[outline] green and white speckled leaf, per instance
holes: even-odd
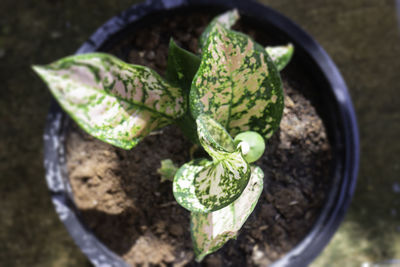
[[[245,131],[256,131],[268,140],[279,126],[283,110],[283,97],[282,84],[278,70],[264,48],[256,43],[246,35],[227,29],[217,22],[210,32],[206,47],[203,51],[201,65],[193,80],[190,95],[190,107],[193,117],[197,118],[200,114],[207,114],[220,123],[232,136]]]
[[[195,193],[194,181],[196,174],[206,166],[207,166],[213,163],[209,160],[203,159],[196,159],[180,167],[175,175],[173,183],[173,193],[176,200],[180,205],[190,211],[203,212],[209,212],[210,209],[201,204]]]
[[[221,248],[228,240],[236,237],[237,233],[241,228],[249,216],[253,211],[257,203],[263,189],[263,179],[264,175],[262,171],[259,167],[252,167],[252,170],[250,180],[246,188],[238,199],[225,208],[209,213],[201,213],[191,212],[191,230],[192,240],[197,261],[201,261],[205,256]]]
[[[278,70],[279,71],[283,70],[287,65],[290,61],[293,55],[294,49],[293,45],[291,44],[287,44],[289,45],[284,46],[266,47],[265,49],[275,64]]]
[[[213,159],[218,160],[222,160],[225,153],[232,153],[235,149],[234,141],[227,131],[216,121],[209,116],[204,114],[202,114],[197,117],[196,123],[197,125],[197,132],[202,146],[210,155]]]
[[[194,182],[195,192],[196,196],[200,203],[208,208],[202,212],[214,211],[225,207],[238,198],[245,188],[248,182],[250,171],[248,164],[243,157],[240,151],[236,151],[225,155],[225,159],[220,161],[213,161],[213,164],[208,165],[196,173]]]
[[[174,178],[173,189],[174,195],[178,203],[188,210],[196,212],[211,212],[223,208],[231,203],[239,197],[247,185],[250,175],[250,167],[242,155],[240,148],[235,149],[234,144],[232,139],[222,126],[206,115],[200,115],[197,120],[197,129],[200,142],[203,147],[209,154],[212,157],[213,161],[204,160],[191,162],[182,166],[178,171]]]
[[[80,126],[90,134],[108,143],[128,150],[137,144],[139,140],[154,130],[169,124],[184,114],[186,104],[180,88],[173,86],[164,80],[154,71],[146,67],[128,64],[110,55],[98,53],[92,53],[67,57],[46,66],[35,66],[34,69],[47,84],[53,94],[63,108]]]
[[[221,24],[224,28],[230,29],[236,22],[240,17],[239,13],[238,13],[237,9],[233,9],[217,16],[210,22],[201,35],[199,39],[199,45],[201,49],[203,49],[207,42],[210,33],[217,23]]]
[[[200,202],[212,211],[220,209],[228,205],[239,197],[247,185],[250,175],[250,167],[243,156],[240,148],[235,149],[233,140],[223,127],[217,122],[207,115],[201,115],[196,119],[197,125],[198,137],[202,146],[212,158],[213,162],[202,169],[196,174],[194,179],[195,193]]]

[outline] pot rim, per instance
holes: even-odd
[[[106,22],[77,50],[77,54],[96,51],[105,44],[105,42],[126,27],[153,12],[193,6],[216,6],[226,9],[237,8],[246,15],[266,21],[287,35],[295,41],[296,45],[302,47],[309,55],[325,77],[335,98],[342,126],[344,142],[342,146],[344,157],[340,183],[335,183],[318,218],[305,238],[282,258],[275,262],[270,266],[305,266],[314,260],[327,244],[343,220],[355,189],[359,162],[359,137],[355,113],[347,87],[337,67],[323,48],[308,34],[292,21],[276,11],[257,2],[242,0],[147,0],[146,2],[134,5]],[[63,132],[67,122],[65,113],[61,110],[57,103],[53,100],[46,122],[44,137],[44,161],[47,183],[51,193],[51,197],[57,213],[77,245],[95,266],[128,266],[120,257],[103,245],[81,221],[76,208],[72,200],[72,191],[69,184],[63,181],[67,174],[64,147],[65,136]]]

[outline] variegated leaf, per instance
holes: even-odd
[[[239,13],[238,13],[237,9],[233,9],[217,16],[213,19],[205,29],[201,35],[199,39],[199,45],[202,50],[206,45],[209,35],[213,28],[217,23],[221,24],[224,28],[230,29],[236,22],[240,17]]]
[[[284,46],[266,47],[265,49],[268,54],[271,58],[275,64],[278,70],[279,71],[283,70],[290,61],[293,55],[294,49],[293,45],[291,44],[287,44],[289,45]]]
[[[245,131],[254,131],[260,133],[264,138],[268,139],[278,127],[282,116],[283,108],[283,92],[279,73],[271,59],[263,48],[247,36],[227,29],[217,22],[210,32],[206,47],[203,51],[201,65],[193,80],[190,95],[190,109],[195,118],[204,113],[209,115],[221,124],[232,136]]]
[[[191,212],[191,230],[192,240],[197,261],[201,261],[205,256],[221,248],[228,240],[236,237],[237,233],[241,228],[249,216],[253,211],[257,203],[263,189],[263,179],[264,175],[262,171],[259,167],[252,167],[252,170],[250,180],[246,188],[238,199],[225,208],[209,213],[201,213]]]
[[[170,123],[184,114],[186,104],[180,88],[173,86],[164,80],[152,70],[146,67],[128,64],[110,55],[98,53],[78,55],[65,58],[46,66],[35,66],[34,69],[47,84],[53,94],[60,104],[78,124],[90,134],[106,142],[125,149],[130,149],[142,138],[152,131]]]
[[[229,157],[226,161],[215,162],[204,159],[199,160],[195,160],[185,164],[179,169],[175,175],[173,183],[173,193],[176,200],[180,205],[190,211],[195,212],[206,213],[220,209],[228,205],[238,198],[246,186],[249,178],[248,174],[242,172],[243,176],[236,180],[236,176],[241,174],[233,168],[239,167],[234,164]],[[235,152],[234,156],[240,157],[240,152]],[[236,171],[236,173],[232,173],[231,170]],[[196,178],[201,180],[196,182]],[[249,172],[250,174],[250,168],[248,168]]]
[[[219,160],[221,153],[232,153],[235,149],[234,141],[227,131],[216,121],[209,116],[204,114],[200,114],[197,118],[196,122],[198,135],[202,146],[210,155],[214,159]]]
[[[203,147],[212,157],[213,161],[202,160],[198,162],[196,161],[183,165],[178,171],[174,178],[173,191],[177,202],[190,211],[201,212],[210,212],[225,207],[238,198],[246,186],[248,182],[250,174],[250,168],[242,154],[240,148],[235,150],[232,139],[222,126],[206,115],[201,115],[197,120],[197,129],[200,142]]]
[[[201,204],[195,193],[194,181],[196,174],[206,166],[207,166],[213,163],[209,160],[203,159],[196,159],[180,167],[175,175],[173,183],[173,193],[176,200],[180,205],[190,211],[203,212],[209,212],[210,209]]]
[[[223,208],[228,205],[240,196],[247,184],[250,176],[250,167],[244,158],[240,149],[235,149],[233,141],[231,137],[221,125],[210,117],[206,115],[201,115],[196,119],[198,135],[202,147],[209,153],[213,160],[212,164],[207,165],[196,174],[194,181],[195,193],[200,202],[212,211]]]

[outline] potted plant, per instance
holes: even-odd
[[[195,160],[183,165],[174,176],[174,195],[179,203],[192,212],[192,235],[198,260],[221,246],[238,231],[253,209],[262,189],[262,171],[249,165],[263,153],[263,139],[268,139],[277,128],[283,111],[283,98],[279,75],[276,67],[283,68],[290,57],[292,46],[266,50],[246,36],[229,29],[237,18],[237,12],[228,12],[212,21],[200,37],[201,59],[177,46],[174,42],[170,43],[166,76],[165,80],[147,68],[127,65],[115,58],[104,54],[80,55],[65,59],[48,67],[36,69],[49,84],[59,101],[80,126],[98,138],[123,148],[130,148],[146,135],[172,121],[176,122],[188,138],[208,152],[212,159]],[[54,180],[55,176],[66,172],[59,149],[64,146],[62,139],[61,147],[46,146],[46,160],[61,159],[57,163],[46,161],[50,186],[59,191],[53,198],[65,221],[72,220],[75,233],[83,230],[74,217],[65,207],[66,199],[71,199],[69,186],[65,187],[64,180]],[[85,253],[104,254],[103,257],[89,255],[93,263],[98,264],[102,261],[124,264],[87,232],[84,238],[76,238],[78,242],[96,242],[95,246],[80,245]],[[60,128],[49,127],[47,131],[55,131],[44,137],[55,145],[61,144],[53,137],[58,136]],[[165,161],[159,172],[168,178],[170,170],[175,171],[171,161]],[[223,102],[228,87],[237,93],[236,100]],[[326,207],[338,195],[333,181],[331,194],[327,196]],[[328,217],[324,210],[309,235]],[[101,84],[101,95],[92,92],[96,85]],[[256,105],[239,105],[250,100],[260,102]],[[311,259],[303,253],[300,262],[305,263]],[[185,4],[165,1],[164,5]],[[273,55],[277,52],[274,64],[268,54]],[[322,237],[329,240],[330,234],[323,233]],[[161,8],[153,2],[150,6],[155,9]],[[314,246],[328,240],[319,241],[317,237]],[[237,2],[237,6],[243,10],[242,2]],[[336,217],[330,231],[337,225]],[[215,218],[223,218],[227,220],[223,223]],[[315,256],[319,251],[312,251],[310,255]],[[258,90],[247,90],[252,85]],[[343,210],[346,203],[336,210]],[[357,135],[353,131],[350,140]],[[354,181],[355,176],[351,176],[350,183]],[[353,190],[346,185],[344,190]],[[213,230],[209,231],[209,225],[213,225]],[[304,247],[304,241],[297,249]],[[228,82],[230,86],[220,84]],[[139,108],[136,101],[140,102]],[[231,136],[236,136],[234,141]]]

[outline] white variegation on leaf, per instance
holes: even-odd
[[[183,166],[179,169],[174,179],[173,191],[177,202],[190,211],[201,212],[210,212],[224,207],[228,205],[238,198],[245,188],[248,182],[250,175],[250,167],[242,155],[240,148],[235,149],[233,141],[230,136],[221,125],[211,118],[205,115],[201,115],[196,119],[197,125],[198,136],[202,146],[214,160],[210,161],[204,160],[198,162],[194,161]]]
[[[202,147],[209,153],[211,157],[216,158],[217,160],[221,158],[221,153],[229,153],[234,151],[235,149],[234,141],[227,131],[216,121],[209,116],[204,114],[198,116],[196,121],[198,134]]]
[[[278,70],[264,48],[245,35],[231,30],[216,22],[209,33],[206,45],[203,50],[201,63],[199,69],[194,77],[190,93],[190,107],[193,117],[197,118],[201,114],[207,114],[220,123],[232,137],[240,132],[249,131],[259,132],[266,140],[271,137],[273,133],[279,126],[283,111],[283,95],[282,84]]]
[[[59,103],[76,122],[91,135],[111,144],[125,149],[129,149],[136,145],[139,140],[154,130],[169,124],[184,114],[186,104],[180,88],[173,86],[164,80],[154,71],[146,67],[128,64],[110,55],[99,53],[77,55],[65,58],[46,66],[35,66],[34,69],[46,83]]]
[[[212,164],[212,162],[208,160],[204,159],[197,159],[185,164],[179,168],[175,175],[173,182],[173,193],[176,200],[180,205],[190,211],[201,212],[211,212],[210,208],[207,207],[201,204],[195,193],[194,181],[196,174],[200,171],[206,166]]]
[[[235,238],[238,232],[254,209],[263,189],[263,179],[264,175],[262,171],[259,167],[252,167],[251,175],[249,183],[239,198],[225,208],[209,213],[201,213],[191,212],[191,230],[192,240],[197,261],[201,261],[205,256],[219,249],[230,239]]]
[[[224,155],[224,160],[215,161],[201,169],[195,176],[194,184],[196,197],[198,198],[200,203],[206,207],[208,211],[212,211],[220,209],[228,205],[239,197],[241,193],[242,193],[248,182],[250,174],[250,169],[240,150]]]
[[[235,148],[234,143],[231,137],[221,125],[210,117],[206,115],[199,115],[196,121],[199,140],[202,147],[206,150],[213,160],[212,164],[206,166],[196,174],[194,182],[196,196],[203,205],[211,209],[212,211],[220,209],[228,205],[239,197],[247,185],[250,175],[250,166],[244,158],[240,148]]]
[[[290,61],[293,55],[294,49],[293,44],[289,44],[285,46],[279,46],[269,47],[269,46],[265,48],[266,51],[273,61],[279,71],[283,70]]]
[[[230,29],[236,22],[240,17],[239,13],[237,9],[233,9],[221,14],[217,16],[210,22],[201,35],[199,39],[199,45],[202,50],[206,44],[207,41],[210,33],[215,25],[218,23],[225,27],[225,28]]]

